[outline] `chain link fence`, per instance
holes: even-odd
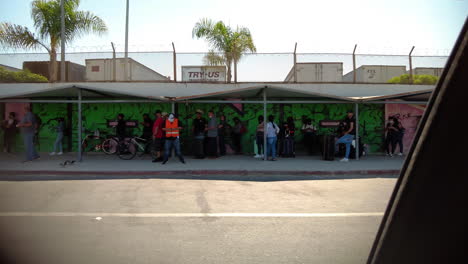
[[[188,52],[157,51],[153,52],[132,52],[128,54],[129,61],[125,62],[123,52],[70,52],[66,53],[66,61],[73,62],[78,70],[68,81],[131,81],[224,82],[270,82],[323,83],[386,83],[393,77],[410,73],[410,58],[412,62],[412,74],[425,74],[439,76],[447,60],[448,56],[418,56],[398,55],[357,54],[345,53],[249,53],[238,56],[233,54]],[[51,60],[48,53],[2,53],[0,57],[0,64],[21,69],[27,68],[32,72],[44,75],[50,80],[47,64],[35,67],[30,66],[35,62]],[[231,70],[226,66],[231,59]],[[60,61],[60,53],[56,59]]]

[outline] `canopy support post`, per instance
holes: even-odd
[[[267,119],[268,121],[267,112],[267,101],[266,90],[266,86],[263,90],[263,102],[264,122],[263,120],[264,126],[264,136],[263,141],[264,139],[264,146],[263,144],[264,150],[264,161],[267,161],[268,156],[267,149]]]
[[[355,146],[355,150],[356,160],[359,160],[359,108],[358,103],[355,103],[355,118],[356,122],[355,126],[356,131]]]
[[[82,162],[82,142],[81,144],[82,138],[82,91],[79,87],[78,89],[78,141],[77,139],[78,147],[78,161],[81,162]]]

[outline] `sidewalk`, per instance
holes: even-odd
[[[76,160],[76,153],[71,153],[60,156],[50,156],[46,153],[42,153],[39,160],[21,164],[22,156],[2,153],[0,157],[0,175],[4,176],[25,175],[107,175],[197,175],[322,175],[326,176],[343,175],[369,175],[398,176],[405,157],[367,156],[363,157],[358,161],[352,159],[348,162],[328,161],[321,160],[319,156],[301,156],[294,158],[280,158],[275,162],[256,159],[251,156],[226,156],[216,159],[194,159],[186,156],[186,164],[180,163],[177,158],[170,159],[167,164],[152,163],[149,156],[136,157],[132,160],[121,160],[117,156],[98,153],[87,154],[83,156],[83,162],[76,162],[72,165],[60,166],[66,160]]]

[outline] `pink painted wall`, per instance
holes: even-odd
[[[5,106],[5,119],[7,118],[10,112],[15,112],[17,121],[18,120],[21,121],[25,113],[24,106],[30,104],[28,103],[6,103]]]
[[[425,110],[425,106],[421,105],[392,104],[385,104],[385,120],[388,120],[388,117],[400,113],[400,120],[405,128],[406,130],[403,140],[404,153],[406,154],[414,140],[416,130],[420,120]],[[399,152],[399,148],[397,145],[396,152]]]

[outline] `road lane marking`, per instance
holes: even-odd
[[[0,217],[95,217],[113,217],[148,218],[194,218],[217,217],[247,217],[256,218],[254,217],[265,218],[286,217],[293,218],[308,218],[331,217],[368,217],[383,216],[384,212],[344,213],[109,213],[101,212],[103,213],[95,212],[91,213],[77,212],[0,212]]]

